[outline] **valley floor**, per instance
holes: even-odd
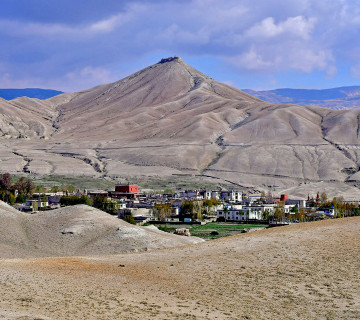
[[[142,319],[360,319],[360,217],[308,223],[269,229],[193,245],[147,252],[107,256],[25,259],[0,259],[0,319]]]

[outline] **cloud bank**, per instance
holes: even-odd
[[[223,63],[225,67],[234,70],[240,74],[250,74],[254,77],[269,76],[275,77],[279,73],[310,74],[319,71],[325,79],[335,77],[344,66],[348,66],[347,77],[356,80],[360,75],[359,43],[360,6],[356,0],[331,1],[327,0],[257,0],[229,0],[225,2],[210,0],[174,1],[105,1],[61,1],[61,9],[58,2],[34,0],[20,1],[3,0],[0,6],[0,87],[5,87],[24,85],[33,87],[39,86],[72,91],[111,81],[115,81],[147,63],[149,58],[161,53],[173,53],[185,58],[206,56]]]

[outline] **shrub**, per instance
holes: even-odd
[[[136,224],[134,217],[131,215],[124,217],[123,220],[131,224],[135,224],[134,225]]]
[[[16,198],[15,202],[18,203],[25,203],[26,201],[26,197],[24,195],[20,194],[16,197]]]
[[[90,199],[85,195],[80,196],[74,195],[72,196],[65,196],[61,197],[60,202],[61,205],[70,205],[83,204],[90,205]]]
[[[159,226],[158,229],[165,232],[170,232],[168,227],[167,226],[167,225],[163,226]]]
[[[0,200],[1,200],[11,205],[13,205],[14,204],[16,199],[15,198],[15,197],[11,192],[7,191],[0,191]]]

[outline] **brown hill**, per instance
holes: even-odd
[[[0,149],[1,171],[30,172],[40,175],[53,175],[103,177],[113,179],[124,178],[145,180],[151,177],[171,182],[178,174],[193,175],[209,182],[230,184],[234,187],[251,187],[259,189],[271,189],[277,193],[284,192],[297,196],[305,196],[309,193],[325,190],[330,196],[339,195],[357,198],[360,194],[357,186],[360,178],[359,143],[359,128],[360,110],[335,110],[313,107],[301,107],[293,104],[275,105],[258,100],[239,90],[213,80],[185,63],[179,58],[169,58],[142,70],[120,81],[71,94],[63,94],[44,101],[17,99],[7,102],[2,100],[3,143]],[[4,138],[27,136],[30,140]]]
[[[16,210],[0,201],[0,258],[14,258],[48,256],[92,255],[105,254],[115,254],[127,252],[145,251],[200,242],[202,239],[183,237],[163,232],[154,227],[140,227],[131,225],[104,212],[88,206],[81,205],[30,215],[22,213]]]
[[[29,259],[0,260],[1,281],[0,286],[0,317],[7,319],[110,319],[114,317],[124,319],[314,319],[360,319],[360,313],[360,236],[359,231],[360,217],[353,217],[274,228],[184,247],[111,256]]]

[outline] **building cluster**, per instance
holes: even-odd
[[[124,218],[131,216],[139,224],[147,222],[172,222],[219,221],[239,222],[267,220],[278,218],[285,218],[295,220],[303,216],[299,213],[321,217],[334,217],[335,211],[333,207],[322,208],[318,202],[320,198],[296,199],[289,199],[287,195],[282,195],[278,198],[268,197],[261,195],[248,195],[236,190],[182,190],[172,193],[141,193],[137,185],[125,184],[118,184],[113,191],[96,190],[88,191],[77,190],[73,195],[65,194],[61,192],[57,193],[34,194],[33,198],[28,200],[23,204],[18,204],[14,207],[21,211],[33,212],[52,209],[60,207],[61,198],[65,196],[80,196],[92,199],[93,205],[119,217]]]

